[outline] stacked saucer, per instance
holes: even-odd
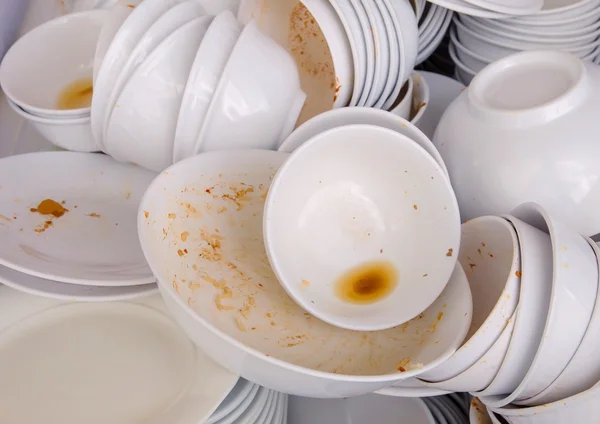
[[[206,424],[231,424],[235,423],[248,424],[283,424],[287,422],[288,402],[288,395],[270,390],[240,378],[232,390],[223,401],[217,409],[206,422]]]
[[[422,14],[419,18],[418,28],[419,36],[419,49],[416,63],[420,64],[430,57],[442,42],[452,21],[453,12],[449,9],[428,2]]]

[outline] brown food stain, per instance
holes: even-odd
[[[451,247],[446,254],[447,257],[451,257],[453,254],[453,250]]]
[[[102,216],[99,214],[95,213],[91,213],[86,215],[89,217],[95,218],[99,218]]]
[[[522,274],[520,271],[516,271],[515,274],[516,277],[521,278]]]
[[[186,232],[182,232],[180,236],[181,240],[184,242],[186,241],[189,235],[189,232],[185,231]]]
[[[385,298],[391,294],[397,286],[399,278],[396,268],[389,262],[385,261],[375,261],[362,264],[350,270],[341,276],[335,283],[335,290],[336,294],[340,299],[352,304],[372,304]]]
[[[301,283],[303,286],[308,287],[310,286],[310,282],[306,280],[302,280]]]
[[[61,204],[51,199],[45,199],[35,208],[31,208],[30,211],[34,213],[39,213],[42,215],[51,215],[58,219],[68,212],[68,209],[64,208]]]
[[[59,94],[56,105],[57,109],[64,110],[86,108],[91,106],[93,91],[93,82],[91,77],[87,77],[75,81],[66,86]]]

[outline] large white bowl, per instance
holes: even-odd
[[[293,153],[274,178],[265,204],[264,233],[267,255],[275,273],[283,287],[302,308],[331,325],[359,331],[375,331],[397,326],[419,315],[437,298],[445,286],[455,266],[460,239],[460,220],[452,189],[439,165],[424,149],[407,137],[385,128],[366,125],[349,125],[327,131],[312,138]],[[368,297],[374,291],[376,296],[361,304],[362,279],[372,279],[374,285],[365,288]],[[346,282],[337,281],[357,269],[365,269]],[[378,163],[377,168],[360,171],[362,163]],[[435,231],[431,231],[430,221],[436,221]],[[358,301],[352,302],[356,289]],[[406,240],[418,241],[407,245]]]
[[[215,17],[204,37],[196,54],[185,88],[176,128],[173,152],[173,163],[192,155],[199,140],[199,134],[208,110],[212,98],[224,69],[241,32],[241,27],[237,20],[231,12],[225,11]]]
[[[71,83],[86,78],[92,78],[95,47],[104,20],[107,14],[105,10],[96,10],[63,16],[40,25],[20,38],[7,52],[0,66],[0,84],[6,96],[28,113],[47,118],[61,117],[65,118],[80,118],[90,114],[90,107],[70,110],[57,110],[57,102],[61,91]]]
[[[67,150],[79,152],[95,152],[100,150],[91,133],[90,116],[72,119],[56,119],[44,118],[27,113],[17,105],[9,99],[7,99],[8,104],[18,115],[29,121],[34,128],[47,140],[57,146]]]
[[[291,56],[280,46],[260,31],[254,20],[243,29],[228,61],[212,99],[199,135],[194,153],[218,150],[249,148],[275,149],[293,130],[306,98],[305,93],[301,90],[298,70]]]
[[[557,401],[572,396],[590,389],[600,380],[600,367],[596,361],[590,361],[600,349],[600,339],[598,336],[600,329],[600,296],[597,296],[591,319],[584,336],[575,354],[567,366],[556,380],[541,393],[531,398],[516,403],[520,405],[532,406],[545,404]],[[600,260],[600,247],[589,238],[587,242],[591,245],[595,252],[597,260]],[[600,289],[597,294],[600,295]]]
[[[197,51],[202,39],[212,20],[213,16],[203,16],[185,24],[165,39],[136,70],[122,92],[113,110],[108,124],[105,142],[106,151],[116,159],[136,163],[148,169],[159,172],[172,164],[174,137],[184,89]]]
[[[333,110],[317,116],[308,121],[296,129],[281,145],[278,150],[282,152],[291,153],[311,138],[321,133],[334,128],[347,125],[373,125],[389,129],[404,135],[408,137],[425,149],[437,162],[447,175],[446,167],[440,155],[435,147],[425,134],[418,129],[415,125],[404,119],[398,117],[391,113],[372,108],[355,108],[343,108],[339,110]]]
[[[462,342],[470,323],[472,306],[468,283],[462,269],[457,267],[445,291],[421,317],[394,329],[368,333],[352,332],[332,327],[306,313],[289,298],[273,274],[264,249],[262,227],[264,200],[272,176],[287,157],[285,153],[253,150],[207,152],[181,161],[159,175],[145,195],[138,216],[139,235],[146,256],[159,282],[161,292],[170,310],[194,342],[216,361],[251,381],[278,391],[310,397],[339,397],[359,395],[377,390],[436,366],[450,356]]]
[[[426,373],[421,374],[418,378],[432,382],[443,382],[459,375],[475,364],[497,342],[517,307],[521,282],[519,276],[521,265],[519,243],[516,232],[510,223],[499,217],[490,216],[477,218],[466,222],[462,227],[459,260],[469,279],[474,304],[472,321],[468,335],[460,349],[445,363]]]
[[[590,236],[600,233],[600,182],[597,165],[600,160],[600,147],[595,138],[597,115],[593,112],[600,107],[600,68],[593,64],[586,64],[568,53],[541,51],[520,53],[495,62],[479,72],[469,87],[449,106],[441,120],[434,137],[434,143],[444,158],[460,205],[462,219],[469,219],[479,216],[506,213],[523,202],[536,201],[548,209],[550,214],[582,234]],[[577,164],[575,168],[567,163]]]

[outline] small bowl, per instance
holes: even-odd
[[[118,160],[132,162],[159,173],[172,163],[175,131],[185,85],[187,81],[193,61],[202,39],[212,20],[213,16],[202,16],[183,25],[162,41],[158,47],[139,65],[119,96],[109,120],[104,145],[106,152]]]
[[[446,167],[439,153],[429,138],[412,123],[402,118],[399,118],[391,113],[372,108],[365,108],[353,107],[329,111],[311,119],[296,129],[281,145],[278,150],[282,152],[291,153],[307,141],[315,136],[328,130],[347,125],[373,125],[386,128],[408,137],[425,149],[436,161],[447,176]]]
[[[275,149],[280,142],[292,132],[307,97],[301,89],[298,71],[293,59],[284,49],[260,31],[255,20],[251,21],[243,30],[231,54],[212,99],[197,141],[195,153],[220,150],[247,148]]]
[[[395,103],[391,107],[390,112],[395,115],[401,118],[409,120],[412,106],[413,95],[414,87],[414,80],[410,77],[407,82],[404,84],[403,88],[400,92],[398,97]]]
[[[514,328],[505,357],[497,373],[489,385],[480,391],[473,393],[483,399],[488,396],[510,393],[516,388],[526,374],[534,358],[543,333],[550,302],[550,288],[552,276],[552,245],[549,235],[511,216],[504,217],[513,225],[519,238],[521,262],[521,284],[519,296],[519,305],[516,312]]]
[[[7,99],[8,104],[18,115],[29,121],[32,125],[42,136],[53,144],[67,150],[79,152],[96,152],[100,150],[92,136],[90,122],[90,117],[79,118],[75,119],[55,119],[43,118],[27,113],[21,108],[9,99]]]
[[[600,364],[595,361],[590,361],[600,349],[600,339],[598,335],[600,331],[600,291],[599,289],[591,320],[580,345],[568,365],[554,382],[540,394],[532,398],[514,403],[525,406],[533,406],[546,404],[570,397],[590,389],[600,380]],[[586,239],[592,247],[600,264],[600,248],[592,239]]]
[[[413,82],[413,87],[412,106],[410,116],[410,121],[413,125],[417,125],[426,112],[430,102],[430,88],[425,78],[419,72],[415,72],[411,75],[411,79]]]
[[[598,264],[594,251],[584,238],[550,216],[545,210],[535,203],[526,203],[513,210],[512,215],[544,232],[549,233],[552,241],[553,259],[552,288],[548,313],[541,339],[532,363],[526,374],[516,388],[508,395],[480,397],[487,406],[502,407],[516,400],[528,399],[541,393],[560,375],[573,357],[583,338],[591,318],[598,290]]]
[[[465,342],[457,352],[446,362],[437,368],[420,375],[420,379],[430,382],[443,382],[459,375],[475,364],[496,342],[506,327],[517,306],[521,282],[519,277],[521,270],[521,263],[518,238],[513,226],[503,218],[492,216],[474,218],[462,225],[459,260],[468,277],[474,304],[473,320]]]
[[[298,148],[276,174],[266,201],[264,223],[264,237],[269,260],[277,277],[288,294],[307,311],[328,323],[341,328],[364,331],[382,330],[402,324],[417,316],[437,298],[445,286],[456,263],[460,238],[459,217],[452,189],[439,164],[421,147],[405,136],[384,128],[366,125],[350,125],[331,130],[316,136]],[[361,171],[360,163],[378,163],[378,168]],[[436,222],[435,232],[429,224],[432,220]],[[406,244],[407,239],[420,241]]]
[[[0,66],[0,84],[7,97],[28,113],[45,118],[63,117],[72,118],[81,118],[90,114],[90,107],[71,109],[59,109],[57,104],[61,94],[70,84],[92,78],[95,48],[107,11],[103,10],[95,10],[63,16],[40,25],[20,38],[7,52]]]
[[[470,424],[493,424],[488,414],[487,408],[485,406],[478,398],[474,397],[471,402],[470,408],[469,415]]]
[[[274,173],[287,158],[285,153],[257,150],[207,152],[183,160],[157,176],[142,200],[138,216],[138,227],[141,244],[168,308],[193,341],[219,364],[251,381],[274,390],[302,396],[329,398],[350,397],[371,392],[410,378],[445,361],[462,342],[471,321],[472,304],[468,282],[462,269],[458,264],[441,296],[419,318],[396,328],[379,332],[360,333],[333,327],[307,313],[288,296],[274,276],[265,252],[262,234],[265,197]]]

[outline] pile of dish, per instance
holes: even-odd
[[[535,15],[506,19],[492,19],[475,17],[464,14],[457,14],[454,20],[454,26],[451,32],[450,54],[456,66],[456,78],[467,85],[478,72],[493,61],[523,50],[558,50],[568,52],[586,61],[596,61],[600,56],[600,2],[596,0],[587,0],[572,3],[565,7],[545,10]]]
[[[565,1],[525,0],[428,0],[432,3],[460,13],[483,18],[496,19],[528,16],[547,13],[550,9],[554,10],[562,9],[565,3],[591,2],[595,0],[569,0]]]
[[[371,394],[345,399],[313,399],[294,396],[290,397],[289,418],[289,424],[311,424],[318,423],[341,424],[364,424],[372,421],[375,413],[378,424],[461,424],[468,421],[468,411],[470,399],[469,395],[454,394],[429,400],[413,399],[393,399]]]
[[[420,2],[426,5],[421,16],[417,15],[419,19],[418,22],[418,29],[419,41],[418,54],[416,64],[420,64],[429,58],[442,42],[452,21],[453,11],[429,2]]]
[[[273,148],[293,130],[306,96],[300,88],[296,66],[288,53],[259,31],[254,21],[242,27],[228,10],[215,17],[206,13],[200,3],[192,1],[147,0],[128,4],[117,3],[110,11],[90,11],[67,15],[38,27],[20,39],[7,54],[0,69],[0,83],[16,110],[36,125],[50,141],[66,149],[83,151],[102,150],[120,161],[135,163],[159,172],[178,160],[205,151],[234,148]],[[62,97],[83,107],[75,108],[67,101],[63,110],[57,111],[56,99]],[[51,69],[38,79],[38,69]],[[63,60],[53,60],[58,52]]]
[[[243,0],[238,15],[243,23],[255,18],[262,30],[290,52],[296,61],[299,70],[302,87],[307,94],[307,100],[299,121],[300,124],[322,112],[336,108],[348,106],[365,106],[394,111],[397,104],[405,98],[403,88],[414,68],[419,50],[419,36],[415,12],[407,0],[396,1],[318,0],[293,1],[263,0]]]

